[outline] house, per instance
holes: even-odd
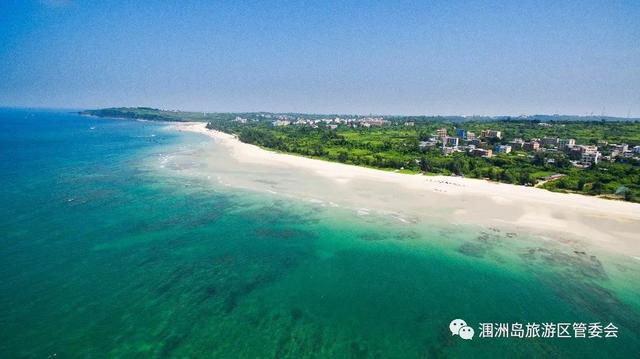
[[[494,138],[501,139],[502,137],[501,131],[489,130],[483,130],[481,133],[481,137],[488,138]]]
[[[467,131],[466,134],[466,140],[471,141],[476,139],[476,136],[474,132],[471,132]]]
[[[600,159],[601,155],[600,152],[595,151],[597,152],[583,152],[580,160],[580,164],[588,167],[598,163]]]
[[[468,142],[469,145],[473,145],[478,148],[489,148],[489,145],[485,142],[481,141],[481,140],[476,138],[476,139],[469,141]]]
[[[444,145],[450,147],[457,147],[459,143],[459,138],[457,137],[446,137],[443,141]]]
[[[291,122],[292,121],[286,120],[277,120],[273,122],[272,121],[273,126],[288,126]]]
[[[437,141],[435,140],[431,140],[431,139],[428,141],[420,141],[419,145],[420,149],[425,149],[434,147],[437,145]]]
[[[572,148],[574,145],[575,147],[575,139],[559,139],[558,141],[558,145],[559,149],[564,150]]]
[[[628,145],[626,144],[621,144],[619,145],[615,144],[611,144],[610,147],[612,147],[614,151],[618,151],[619,153],[623,153],[627,151],[628,151]]]
[[[492,150],[488,150],[476,148],[471,151],[471,153],[473,156],[482,157],[492,157]]]
[[[583,154],[586,153],[591,154],[597,152],[598,148],[597,146],[580,145],[576,145],[569,150],[568,154],[571,159],[580,161],[582,157]]]
[[[575,146],[574,149],[577,148],[577,149],[581,154],[584,153],[593,153],[598,152],[598,146],[588,145],[581,145],[579,146]]]
[[[537,141],[531,140],[533,141],[527,142],[525,142],[522,147],[525,151],[539,151],[540,147],[540,143]]]
[[[504,153],[506,154],[511,152],[512,148],[510,145],[496,145],[494,149],[496,153]]]
[[[518,138],[517,138],[513,140],[508,144],[512,147],[513,150],[520,150],[523,148],[524,142],[522,139]]]

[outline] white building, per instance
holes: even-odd
[[[284,120],[277,120],[273,122],[272,121],[273,126],[288,126],[291,122],[292,121]]]
[[[575,139],[559,139],[558,141],[558,145],[559,149],[563,149],[570,148],[574,146],[575,146]]]
[[[437,141],[435,140],[430,140],[428,141],[420,141],[419,145],[420,149],[424,149],[434,147],[437,145]]]
[[[459,143],[459,138],[457,137],[446,137],[443,142],[444,142],[445,145],[449,147],[458,147]]]
[[[627,151],[628,151],[628,145],[626,144],[621,144],[619,145],[615,144],[611,144],[613,145],[609,145],[613,148],[613,150],[620,152],[618,153],[623,153]]]
[[[509,145],[496,145],[495,148],[495,152],[498,153],[509,153],[512,151],[512,147]]]
[[[584,166],[590,166],[594,164],[598,164],[599,161],[601,156],[601,153],[596,151],[597,152],[584,152],[581,157],[580,164]]]

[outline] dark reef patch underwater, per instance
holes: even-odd
[[[161,123],[100,119],[53,111],[0,110],[0,358],[145,358],[152,357],[255,358],[486,358],[508,357],[633,358],[640,350],[640,261],[609,256],[567,243],[539,240],[520,233],[502,233],[496,230],[427,223],[396,223],[370,215],[366,220],[346,208],[334,208],[218,185],[179,174],[190,166],[159,170],[160,160],[176,152],[198,148],[205,139],[200,135],[167,131]],[[448,324],[458,317],[470,323],[614,322],[619,328],[618,339],[478,338],[466,340],[450,335]]]

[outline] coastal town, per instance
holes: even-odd
[[[596,144],[583,144],[577,143],[575,138],[562,138],[554,137],[532,138],[526,140],[522,138],[506,138],[500,130],[486,129],[477,134],[464,128],[455,126],[452,132],[446,127],[438,128],[429,138],[419,142],[419,147],[424,150],[438,148],[442,154],[447,155],[457,152],[464,152],[474,156],[490,158],[497,154],[526,153],[544,152],[555,154],[564,154],[575,167],[590,167],[602,161],[615,162],[615,161],[640,160],[640,145],[631,146],[626,143],[610,143],[606,140],[598,140]],[[309,119],[300,117],[293,119],[286,115],[279,115],[271,123],[274,127],[287,126],[307,126],[316,129],[322,126],[331,130],[336,130],[341,126],[352,128],[365,128],[389,126],[397,123],[384,119],[384,117],[344,118],[337,117],[333,118]],[[409,127],[415,127],[416,121],[405,121],[402,125]],[[246,124],[248,119],[237,116],[234,121]],[[553,127],[553,123],[541,122],[536,125],[543,127]],[[270,119],[272,115],[262,115],[265,119]],[[549,157],[548,162],[552,163],[556,160]]]
[[[495,154],[507,154],[519,152],[533,153],[538,152],[544,152],[556,154],[561,153],[566,155],[575,167],[590,167],[597,164],[601,161],[615,162],[617,160],[635,159],[640,161],[640,145],[631,147],[627,144],[609,144],[606,140],[599,141],[597,145],[577,144],[575,138],[561,138],[555,137],[533,138],[525,141],[521,138],[505,139],[500,131],[488,129],[482,131],[479,135],[461,128],[456,128],[454,136],[447,135],[447,128],[440,128],[430,140],[420,142],[420,148],[440,148],[443,154],[450,154],[454,152],[466,152],[474,156],[491,157]],[[556,159],[548,158],[549,163],[553,163]]]

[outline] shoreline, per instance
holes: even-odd
[[[407,174],[327,161],[271,151],[239,141],[235,136],[206,128],[206,124],[198,122],[171,123],[168,128],[203,134],[227,148],[234,159],[241,164],[271,167],[282,170],[301,170],[329,181],[333,187],[329,192],[342,191],[348,195],[364,187],[379,196],[376,204],[385,208],[395,206],[401,210],[406,209],[420,215],[430,215],[435,203],[437,208],[447,210],[448,214],[444,219],[457,223],[520,228],[536,234],[560,233],[570,237],[586,238],[589,242],[635,258],[640,257],[640,241],[634,240],[640,230],[640,204],[605,199],[577,194],[552,192],[541,188],[521,186],[468,178],[437,175]],[[360,196],[368,201],[370,196],[366,194]]]

